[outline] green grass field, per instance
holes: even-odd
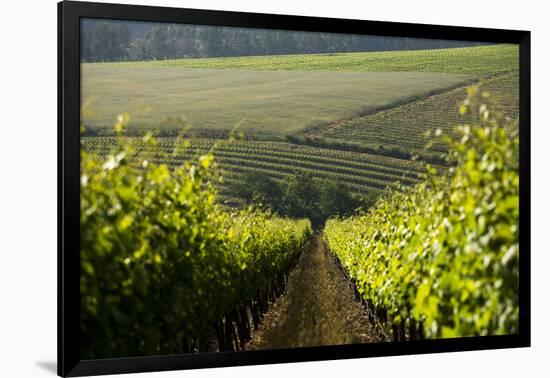
[[[378,108],[387,107],[472,81],[472,76],[455,74],[416,72],[387,73],[383,72],[337,72],[268,71],[213,69],[199,69],[153,66],[146,63],[140,65],[84,64],[82,69],[83,99],[92,112],[84,117],[84,125],[95,127],[111,127],[118,114],[128,112],[132,118],[129,127],[171,127],[168,118],[183,117],[194,129],[233,129],[238,123],[241,131],[277,134],[291,134],[316,125],[326,124],[339,119],[352,117],[371,112]]]
[[[519,48],[515,45],[490,45],[490,46],[425,50],[372,52],[360,53],[313,54],[277,56],[239,57],[171,60],[141,62],[109,63],[110,65],[128,67],[167,67],[190,68],[207,68],[269,70],[348,71],[369,72],[373,71],[380,72],[435,72],[487,76],[517,70],[519,66]]]

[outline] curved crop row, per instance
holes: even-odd
[[[199,138],[195,139],[188,139],[189,144],[185,150],[193,151],[200,155],[207,152],[216,144],[215,151],[228,151],[245,154],[258,154],[269,156],[293,157],[305,161],[333,164],[359,169],[370,169],[386,173],[401,174],[404,170],[408,171],[423,172],[423,166],[415,162],[411,161],[372,154],[357,152],[322,148],[275,141],[236,140],[231,143],[221,143],[224,139],[216,139]],[[116,138],[103,136],[105,137],[89,137],[83,138],[85,147],[93,151],[100,149],[109,152],[116,143]],[[173,153],[174,149],[178,142],[177,138],[168,137],[166,138],[157,138],[156,150],[161,150],[167,153]]]
[[[397,181],[410,186],[418,181],[418,174],[421,168],[418,163],[372,155],[299,146],[278,142],[236,141],[232,143],[218,143],[214,149],[218,161],[224,172],[240,172],[261,171],[273,178],[277,178],[305,170],[312,173],[319,178],[326,178],[338,180],[348,186],[355,192],[364,192],[369,189],[380,190]],[[177,167],[192,158],[208,152],[215,144],[217,140],[199,139],[190,141],[189,146],[174,153],[178,138],[163,138],[158,140],[155,146],[148,148],[144,147],[140,156],[149,155],[151,161],[165,164],[171,167]],[[116,144],[116,138],[110,137],[91,137],[83,139],[85,148],[103,155],[109,154]]]
[[[445,134],[452,135],[454,126],[476,121],[467,115],[460,115],[458,111],[460,105],[466,96],[466,90],[464,86],[444,93],[428,97],[394,108],[382,111],[366,116],[344,121],[323,130],[322,136],[330,140],[337,140],[372,144],[377,145],[404,147],[414,151],[422,152],[428,143],[433,143],[427,150],[433,153],[443,153],[447,152],[447,146],[433,137],[433,133],[438,129]],[[511,73],[488,79],[481,84],[481,89],[489,93],[495,104],[491,109],[501,111],[511,118],[516,118],[518,114],[519,94],[519,78],[517,73]]]
[[[362,169],[352,168],[336,163],[314,162],[300,159],[290,154],[287,156],[272,156],[265,154],[255,152],[251,153],[242,153],[239,151],[235,152],[231,150],[227,151],[217,149],[216,154],[217,158],[228,163],[235,161],[247,161],[261,162],[276,165],[285,165],[293,169],[306,169],[312,171],[320,171],[328,173],[337,173],[352,176],[369,178],[382,181],[401,181],[408,184],[416,182],[417,174],[413,172],[401,171],[398,173],[389,173],[366,167]]]

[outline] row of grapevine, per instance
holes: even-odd
[[[282,292],[288,273],[295,263],[311,230],[310,221],[285,219],[252,209],[229,212],[216,203],[217,192],[211,183],[213,167],[213,155],[204,155],[193,163],[189,161],[174,169],[139,158],[139,168],[135,162],[140,150],[156,142],[147,135],[143,140],[123,143],[107,157],[81,150],[81,216],[80,225],[81,249],[80,253],[81,269],[81,355],[83,359],[176,353],[212,350],[212,340],[216,341],[218,350],[238,350],[250,337],[251,323],[256,328],[269,300]]]
[[[362,300],[396,340],[422,337],[439,338],[516,333],[518,329],[518,281],[519,268],[518,233],[519,211],[518,143],[517,123],[508,124],[504,118],[492,117],[486,106],[481,104],[474,114],[481,114],[481,126],[464,126],[460,128],[462,138],[458,141],[447,138],[450,148],[449,157],[456,164],[447,174],[427,176],[426,181],[411,188],[384,195],[367,213],[345,219],[333,219],[328,221],[324,230],[324,237],[332,252],[355,285]]]
[[[206,154],[216,143],[215,152],[230,152],[245,155],[277,157],[327,164],[331,164],[358,170],[371,170],[384,173],[400,175],[405,171],[423,172],[423,166],[415,162],[384,156],[350,151],[329,149],[275,141],[239,140],[235,140],[230,143],[225,143],[223,139],[187,138],[188,146],[183,151],[190,150]],[[86,149],[95,150],[104,149],[108,151],[117,143],[114,137],[87,137],[82,139]],[[174,153],[174,148],[178,143],[178,139],[174,137],[159,137],[155,146],[156,150],[170,154]]]
[[[209,139],[189,139],[189,145],[179,151],[175,148],[178,138],[159,138],[156,145],[149,148],[144,147],[139,156],[149,155],[149,160],[176,168],[186,160],[208,152],[215,145],[215,153],[224,177],[235,177],[251,172],[262,172],[274,179],[280,179],[301,171],[312,172],[316,178],[338,180],[357,193],[362,193],[383,190],[389,185],[398,181],[407,185],[417,184],[421,165],[414,162],[367,154],[294,145],[287,143],[271,141],[244,141],[238,140],[231,143]],[[82,139],[85,148],[103,155],[109,154],[116,145],[116,137],[88,137]],[[219,188],[223,190],[223,185]]]
[[[460,104],[466,95],[466,89],[462,87],[444,93],[427,97],[398,107],[342,122],[330,127],[326,128],[322,134],[324,138],[344,141],[395,146],[401,148],[405,147],[413,151],[422,151],[429,142],[433,140],[433,133],[439,128],[444,134],[452,135],[454,125],[476,121],[470,117],[461,116],[457,111]],[[497,105],[511,118],[516,118],[518,114],[519,84],[519,78],[517,72],[502,75],[488,79],[482,83],[482,90],[490,93],[495,103],[494,111]],[[447,152],[447,146],[443,143],[436,141],[427,149],[433,153],[443,153]]]
[[[274,167],[279,166],[283,167],[287,166],[289,170],[304,169],[312,171],[319,171],[328,174],[342,174],[351,177],[368,178],[376,180],[385,186],[386,182],[398,181],[401,180],[407,183],[418,181],[410,178],[417,178],[416,172],[408,172],[402,170],[398,173],[379,172],[384,168],[376,169],[380,167],[364,167],[363,169],[351,168],[335,163],[313,162],[298,159],[294,156],[284,157],[274,157],[267,155],[255,153],[253,154],[244,154],[240,152],[226,151],[219,151],[215,154],[222,161],[233,164],[246,161],[269,164]]]

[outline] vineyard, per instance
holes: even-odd
[[[463,336],[505,334],[518,332],[518,252],[519,186],[518,167],[519,141],[515,124],[490,118],[477,127],[464,126],[461,130],[462,138],[460,142],[450,142],[452,151],[449,157],[457,164],[446,176],[427,176],[426,181],[412,188],[388,193],[366,214],[345,219],[332,219],[327,224],[323,233],[329,246],[356,287],[362,301],[380,321],[382,329],[396,340],[423,338],[445,338]]]
[[[435,154],[447,152],[447,146],[441,142],[434,141],[433,134],[437,131],[447,135],[453,135],[454,128],[458,125],[476,122],[472,117],[460,114],[457,110],[465,97],[466,87],[460,87],[447,92],[431,96],[400,106],[366,116],[334,123],[323,129],[321,135],[324,139],[341,141],[347,143],[356,143],[375,147],[380,145],[410,150],[424,154],[429,153]],[[518,116],[519,84],[517,72],[489,78],[482,82],[481,89],[489,94],[495,111],[504,112],[506,116],[514,119]]]
[[[174,170],[143,160],[139,169],[127,163],[128,158],[143,146],[152,143],[153,139],[147,138],[142,141],[122,144],[106,159],[83,151],[81,158],[81,208],[87,210],[81,212],[81,332],[84,340],[82,354],[88,358],[166,353],[183,353],[197,350],[208,351],[213,336],[217,341],[219,350],[235,350],[250,337],[249,315],[257,326],[270,298],[281,293],[288,273],[296,262],[305,241],[311,231],[308,220],[289,220],[251,209],[226,212],[215,203],[216,192],[209,182],[212,160],[212,155],[202,155],[197,164],[189,162]],[[116,330],[116,339],[111,333]]]
[[[81,355],[83,359],[182,353],[211,352],[516,333],[518,329],[518,103],[519,99],[518,48],[511,44],[430,50],[211,58],[82,64],[81,200],[80,229]]]
[[[419,182],[418,177],[423,170],[423,166],[415,162],[374,155],[348,151],[332,150],[291,144],[282,142],[254,141],[239,141],[219,143],[211,139],[188,139],[189,145],[182,149],[176,149],[178,138],[158,138],[155,146],[143,147],[140,151],[140,156],[146,156],[151,160],[174,168],[188,160],[205,153],[213,149],[223,178],[222,184],[219,188],[223,197],[232,201],[239,200],[231,197],[230,186],[244,174],[250,172],[262,172],[279,181],[297,172],[306,171],[321,179],[334,179],[344,184],[352,191],[357,193],[372,192],[379,192],[389,185],[398,182],[409,185]],[[82,138],[84,148],[106,156],[117,146],[117,139],[113,137]]]

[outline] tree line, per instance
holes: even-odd
[[[211,26],[172,24],[153,24],[149,27],[127,22],[101,21],[89,20],[81,26],[81,59],[88,62],[105,61],[152,60],[210,57],[267,55],[350,52],[396,50],[408,50],[468,46],[476,44],[469,42],[388,37],[328,33],[306,32]]]
[[[315,178],[310,172],[298,172],[279,182],[262,172],[251,172],[230,187],[230,191],[236,196],[242,199],[247,204],[266,208],[281,216],[299,219],[308,218],[314,229],[321,229],[328,218],[336,216],[349,216],[360,210],[366,211],[375,201],[377,196],[375,192],[360,195],[354,194],[344,185],[333,180]]]

